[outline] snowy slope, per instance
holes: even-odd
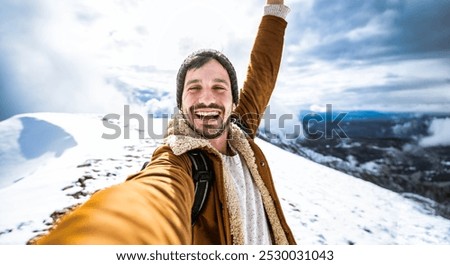
[[[102,133],[111,133],[102,123],[102,116],[88,114],[34,113],[13,117],[0,123],[0,244],[25,244],[28,240],[49,228],[53,220],[52,214],[78,203],[85,201],[93,191],[123,181],[128,175],[137,171],[144,161],[148,160],[155,147],[161,142],[161,137],[138,139],[136,125],[130,124],[133,139],[122,139],[110,140],[102,139]],[[278,192],[289,223],[299,244],[450,244],[450,221],[435,215],[427,206],[428,202],[415,196],[405,197],[356,178],[325,167],[290,153],[261,140],[257,140],[265,152],[270,164]],[[162,135],[162,120],[155,120],[151,126],[154,134]]]

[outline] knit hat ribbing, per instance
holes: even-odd
[[[178,72],[177,77],[177,105],[179,109],[181,109],[182,101],[182,97],[184,86],[186,74],[188,70],[195,68],[199,68],[211,59],[215,59],[225,68],[228,73],[230,79],[232,92],[233,102],[237,104],[239,96],[238,86],[236,72],[232,64],[226,56],[222,53],[216,50],[210,49],[204,49],[192,53],[184,60]]]

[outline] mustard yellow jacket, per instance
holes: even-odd
[[[221,156],[210,144],[207,140],[198,137],[182,119],[175,117],[170,123],[165,144],[155,150],[150,163],[143,171],[128,177],[125,182],[97,192],[85,203],[67,215],[46,235],[37,240],[36,244],[243,244],[243,228],[237,207],[238,200],[229,183],[230,178],[223,169]],[[246,132],[234,124],[231,125],[229,142],[243,157],[261,194],[274,244],[295,244],[294,238],[284,216],[274,185],[268,163],[260,148],[255,144],[254,139],[258,125],[275,86],[282,55],[284,32],[287,25],[286,20],[273,16],[263,16],[251,55],[247,77],[240,95],[240,100],[232,116],[246,128]],[[191,225],[191,212],[194,196],[194,186],[191,175],[191,161],[185,152],[196,147],[206,151],[213,162],[216,178],[213,188],[201,213],[194,226]]]

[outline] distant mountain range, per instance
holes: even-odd
[[[439,214],[450,219],[450,113],[426,113],[394,112],[360,111],[334,111],[334,113],[302,111],[299,115],[299,119],[306,128],[302,127],[304,136],[289,140],[280,132],[273,133],[265,128],[261,128],[260,137],[285,149],[319,163],[371,182],[399,193],[414,193],[433,200],[430,206]]]

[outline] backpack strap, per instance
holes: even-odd
[[[204,153],[204,152],[198,149],[188,151],[187,153],[191,160],[192,164],[192,176],[194,181],[195,189],[195,193],[194,202],[191,215],[192,219],[192,225],[194,225],[200,213],[207,198],[208,193],[212,189],[214,180],[214,171],[211,160]]]
[[[215,176],[213,167],[211,161],[208,156],[204,154],[204,152],[199,149],[195,149],[187,152],[188,155],[192,163],[192,177],[194,182],[195,190],[194,188],[195,193],[193,206],[191,212],[191,223],[193,227],[206,201],[208,193],[212,189]],[[145,162],[142,167],[141,170],[145,169],[149,162]]]
[[[144,162],[140,170],[141,171],[145,169],[149,163],[149,161],[145,161],[147,162]]]

